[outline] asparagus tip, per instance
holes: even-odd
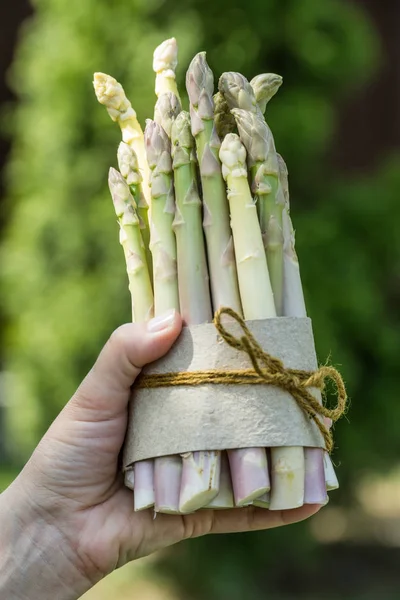
[[[197,107],[199,104],[201,96],[204,93],[213,105],[214,79],[213,73],[208,64],[206,58],[206,52],[198,52],[192,60],[186,74],[186,86],[191,104]]]
[[[279,75],[272,73],[265,73],[256,76],[251,80],[250,84],[253,89],[257,103],[260,105],[260,109],[264,112],[267,104],[273,96],[277,93],[283,82],[283,78]]]
[[[123,115],[124,119],[131,118],[136,118],[136,114],[125,94],[123,87],[116,79],[109,75],[98,72],[94,74],[93,85],[98,102],[106,107],[112,120],[115,121]]]
[[[112,166],[109,170],[108,183],[110,191],[114,206],[117,216],[121,216],[126,211],[126,207],[128,203],[134,204],[133,198],[130,193],[129,187],[125,180],[119,172],[115,169]]]
[[[241,73],[233,72],[225,72],[220,76],[218,87],[220,92],[224,97],[230,109],[231,108],[241,108],[255,113],[257,109],[257,104],[254,92],[252,87],[248,81]]]
[[[143,179],[140,172],[137,155],[134,151],[129,145],[122,141],[119,145],[117,153],[118,164],[121,175],[124,177],[128,185],[137,185],[141,183]]]
[[[158,73],[165,70],[170,70],[175,71],[178,63],[178,48],[176,39],[173,37],[162,42],[155,50],[153,56],[153,68],[154,72]]]
[[[172,124],[182,109],[179,98],[173,92],[168,92],[160,95],[155,106],[154,121],[163,127],[168,136],[170,136]]]
[[[228,175],[232,175],[234,177],[247,177],[246,162],[246,150],[239,137],[239,136],[233,133],[228,133],[221,144],[219,155],[222,165],[222,174],[225,180],[227,179]]]
[[[161,155],[165,152],[170,152],[170,142],[165,130],[155,121],[147,118],[144,134],[145,146],[147,159],[150,169],[154,169],[158,163]]]
[[[190,116],[187,111],[181,111],[173,123],[171,131],[171,138],[173,146],[179,146],[187,148],[193,148],[194,144],[192,134],[191,135]]]

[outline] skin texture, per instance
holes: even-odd
[[[306,518],[317,512],[319,506],[304,506],[299,509],[282,512],[270,512],[252,507],[235,510],[216,511],[206,510],[189,516],[173,516],[160,514],[154,520],[152,510],[134,513],[132,492],[125,487],[118,471],[118,457],[123,443],[127,422],[127,408],[131,387],[143,366],[166,354],[179,334],[182,325],[179,315],[172,311],[160,317],[161,321],[124,325],[113,333],[87,377],[44,436],[21,474],[0,497],[0,597],[15,600],[76,599],[102,578],[127,562],[147,555],[183,540],[208,534],[266,529],[292,523]]]

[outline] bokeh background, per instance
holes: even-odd
[[[400,3],[389,0],[229,0],[34,0],[0,4],[1,198],[1,228],[0,491],[18,472],[40,436],[74,390],[113,328],[129,319],[129,301],[124,267],[106,182],[108,167],[114,164],[119,131],[93,97],[92,74],[98,70],[112,74],[123,83],[142,121],[151,114],[154,101],[152,51],[165,37],[176,36],[180,45],[180,83],[183,88],[185,69],[195,52],[205,49],[216,76],[225,70],[242,71],[247,77],[269,70],[283,75],[284,85],[268,107],[268,120],[290,172],[292,212],[307,303],[321,362],[328,357],[343,373],[352,401],[347,419],[337,425],[335,462],[342,486],[324,510],[310,521],[277,531],[196,540],[121,570],[84,597],[90,599],[190,600],[392,600],[400,598],[400,396],[399,392],[400,210]]]

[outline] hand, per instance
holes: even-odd
[[[181,322],[179,315],[173,312],[146,324],[130,324],[120,327],[109,339],[93,368],[41,441],[25,468],[9,489],[0,496],[0,536],[7,569],[0,568],[0,597],[15,598],[72,600],[78,597],[108,573],[130,561],[185,539],[208,534],[264,529],[292,523],[307,518],[318,510],[318,506],[305,506],[295,510],[272,512],[251,507],[235,510],[216,511],[208,510],[185,516],[158,515],[154,520],[152,510],[134,513],[132,492],[125,488],[118,467],[118,458],[123,442],[127,424],[127,409],[132,384],[143,366],[161,357],[170,349],[180,332]]]

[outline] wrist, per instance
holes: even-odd
[[[33,505],[22,491],[18,480],[0,495],[0,598],[11,600],[76,600],[93,585],[80,569],[73,551],[66,537],[55,523],[52,523],[48,515]]]

